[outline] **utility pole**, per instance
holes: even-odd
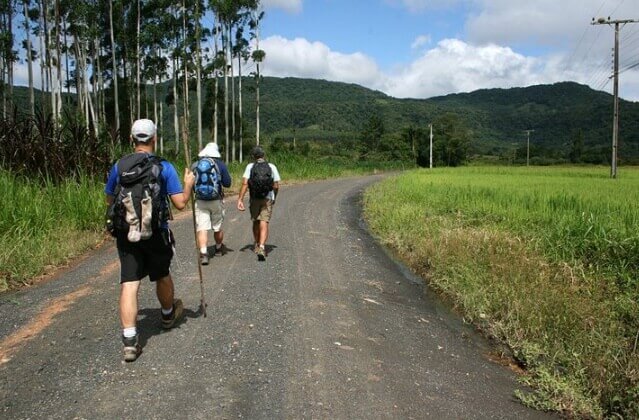
[[[430,137],[429,135],[430,140],[429,149],[429,168],[432,169],[433,167],[433,129],[432,124],[433,123],[429,124],[430,132]]]
[[[529,166],[530,150],[530,133],[536,131],[534,130],[528,129],[530,130],[525,130],[523,131],[527,133],[527,153],[526,166]]]
[[[611,20],[609,16],[606,20],[605,18],[592,19],[591,25],[599,25],[606,24],[610,25],[614,24],[615,30],[614,55],[614,65],[613,76],[614,80],[613,97],[614,106],[613,119],[612,151],[611,166],[611,176],[613,179],[617,177],[617,159],[618,145],[619,123],[619,97],[618,93],[619,71],[619,32],[622,27],[629,23],[638,23],[639,21],[631,19],[619,20]]]

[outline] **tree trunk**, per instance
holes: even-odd
[[[260,145],[260,87],[259,89],[260,82],[260,61],[258,60],[256,64],[256,126],[256,145]],[[259,17],[256,20],[256,51],[259,51]]]
[[[224,95],[225,97],[224,101],[225,123],[225,158],[226,162],[229,162],[229,114],[228,81],[228,40],[224,42],[223,38],[224,64],[224,72],[225,90]]]
[[[62,109],[62,96],[61,96],[63,88],[62,74],[61,61],[61,47],[60,49],[61,42],[60,31],[61,27],[60,10],[60,1],[56,0],[55,5],[55,15],[56,37],[56,57],[57,61],[56,65],[57,77],[56,98],[57,111],[56,114],[58,119],[60,118]]]
[[[218,69],[214,68],[213,74],[215,79],[214,86],[214,102],[213,125],[213,142],[217,144],[218,142],[218,92],[219,94],[218,84],[219,80],[218,75]],[[218,53],[218,38],[219,30],[216,29],[214,36],[214,50],[215,58],[217,61]]]
[[[174,127],[176,147],[176,154],[179,149],[180,140],[179,133],[179,126],[178,105],[179,101],[178,97],[177,82],[177,63],[175,58],[173,61],[173,83],[174,105]]]
[[[68,48],[65,54],[65,69],[67,85],[67,93],[70,99],[71,91],[71,87],[69,81],[70,81],[69,68],[70,68],[69,63],[69,57]],[[64,34],[64,45],[66,46],[68,45],[67,40],[67,32],[65,29]],[[66,23],[64,18],[63,20],[63,24],[66,29]]]
[[[41,10],[40,23],[40,27],[38,31],[39,45],[39,58],[40,64],[41,86],[41,103],[43,114],[46,109],[45,84],[46,84],[45,69],[46,65],[45,56],[46,52],[44,47],[43,14]]]
[[[32,51],[31,43],[30,28],[28,10],[28,6],[29,0],[24,0],[23,5],[25,24],[26,43],[27,51],[28,77],[29,91],[29,96],[30,114],[32,117],[35,113],[35,99],[34,95],[33,74],[32,58],[31,49]]]
[[[239,116],[239,161],[243,163],[243,126],[242,122],[243,120],[242,97],[242,80],[241,61],[242,55],[241,52],[238,56],[238,102],[239,110],[238,108]]]
[[[140,29],[141,9],[140,0],[137,0],[137,21],[136,44],[137,47],[136,52],[136,93],[137,91],[136,100],[136,113],[137,119],[140,119],[141,112],[140,97],[140,82],[141,84],[140,75],[140,64],[141,60],[140,47]]]
[[[231,34],[232,30],[230,24],[229,26],[228,36],[229,42],[230,63],[231,77],[231,108],[232,144],[232,160],[235,161],[236,159],[236,138],[235,105],[235,80],[233,60],[233,46]]]
[[[196,3],[196,54],[195,58],[196,62],[196,85],[197,107],[197,128],[198,146],[198,150],[201,150],[203,146],[202,137],[202,113],[201,96],[202,98],[201,89],[201,62],[200,33],[201,18],[199,12],[199,0]]]
[[[114,37],[113,12],[113,0],[109,1],[110,38],[111,43],[112,63],[112,76],[113,80],[114,96],[114,107],[115,125],[116,131],[119,135],[120,127],[119,100],[118,83],[118,76],[116,56],[116,47]]]
[[[13,5],[11,1],[7,2],[8,10],[8,24],[6,29],[10,35],[11,43],[8,53],[7,67],[8,73],[8,93],[9,101],[13,103],[13,87],[14,79],[13,75],[14,71],[14,61],[12,52],[13,42]]]

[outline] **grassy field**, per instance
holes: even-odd
[[[639,418],[639,281],[637,277],[639,266],[639,169],[621,167],[619,180],[610,180],[608,168],[527,168],[470,167],[466,168],[410,171],[372,187],[365,195],[365,213],[372,230],[432,286],[452,301],[465,318],[510,347],[515,357],[528,370],[523,380],[533,386],[535,393],[517,395],[526,403],[541,409],[551,409],[586,417],[622,416],[626,418]]]
[[[3,203],[0,207],[0,292],[30,284],[35,277],[48,272],[104,240],[104,179],[93,179],[89,177],[82,177],[76,180],[69,180],[57,185],[44,181],[26,181],[0,169],[0,194],[3,198]],[[286,154],[272,156],[271,161],[277,165],[284,183],[306,180],[322,179],[341,176],[370,173],[381,170],[402,169],[402,164],[379,164],[320,158],[307,158]],[[238,192],[245,163],[228,165],[234,181],[230,193]],[[181,179],[183,172],[184,162],[176,161],[176,167]]]

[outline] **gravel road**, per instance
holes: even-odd
[[[259,262],[252,252],[249,214],[237,212],[233,196],[227,204],[226,243],[232,252],[212,258],[209,266],[203,268],[208,315],[205,319],[198,311],[200,293],[190,213],[181,213],[172,226],[179,244],[172,268],[178,296],[186,303],[186,318],[175,330],[161,331],[159,308],[152,285],[144,279],[140,294],[139,329],[144,352],[135,363],[123,363],[117,309],[119,265],[113,244],[101,247],[47,281],[23,291],[0,295],[0,419],[52,418],[231,419],[329,418],[334,419],[416,418],[545,418],[549,415],[525,408],[514,399],[513,390],[519,387],[511,370],[488,360],[489,345],[466,326],[379,247],[362,226],[359,199],[364,187],[381,178],[372,176],[327,181],[284,187],[275,206],[266,262]]]

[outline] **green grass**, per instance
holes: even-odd
[[[0,210],[0,292],[30,284],[35,277],[47,272],[99,243],[104,237],[103,227],[105,207],[104,194],[104,181],[85,176],[75,180],[68,180],[58,185],[48,182],[35,182],[16,177],[0,169],[0,195],[4,200]],[[296,156],[292,154],[275,154],[268,159],[277,165],[284,183],[305,180],[315,180],[341,176],[371,173],[376,171],[402,168],[401,164],[357,162],[324,158],[312,158]],[[233,185],[229,192],[238,192],[241,184],[241,177],[247,162],[230,164],[229,169],[233,178]],[[183,173],[184,162],[177,159],[175,163],[180,179]]]
[[[0,171],[0,193],[3,198],[3,203],[0,207],[0,291],[23,284],[28,284],[33,277],[43,273],[49,268],[62,264],[70,258],[96,244],[101,237],[104,209],[104,199],[99,183],[86,178],[78,180],[68,180],[57,186],[47,181],[35,182],[15,177],[4,171]]]
[[[639,269],[639,169],[621,167],[619,180],[610,180],[607,168],[520,168],[474,167],[453,169],[415,170],[372,187],[365,196],[365,213],[373,231],[400,255],[436,289],[452,299],[465,316],[511,347],[516,358],[528,367],[527,381],[536,389],[536,393],[518,396],[532,406],[594,417],[616,414],[629,418],[639,416],[639,359],[637,344],[639,333],[639,282],[636,274]]]

